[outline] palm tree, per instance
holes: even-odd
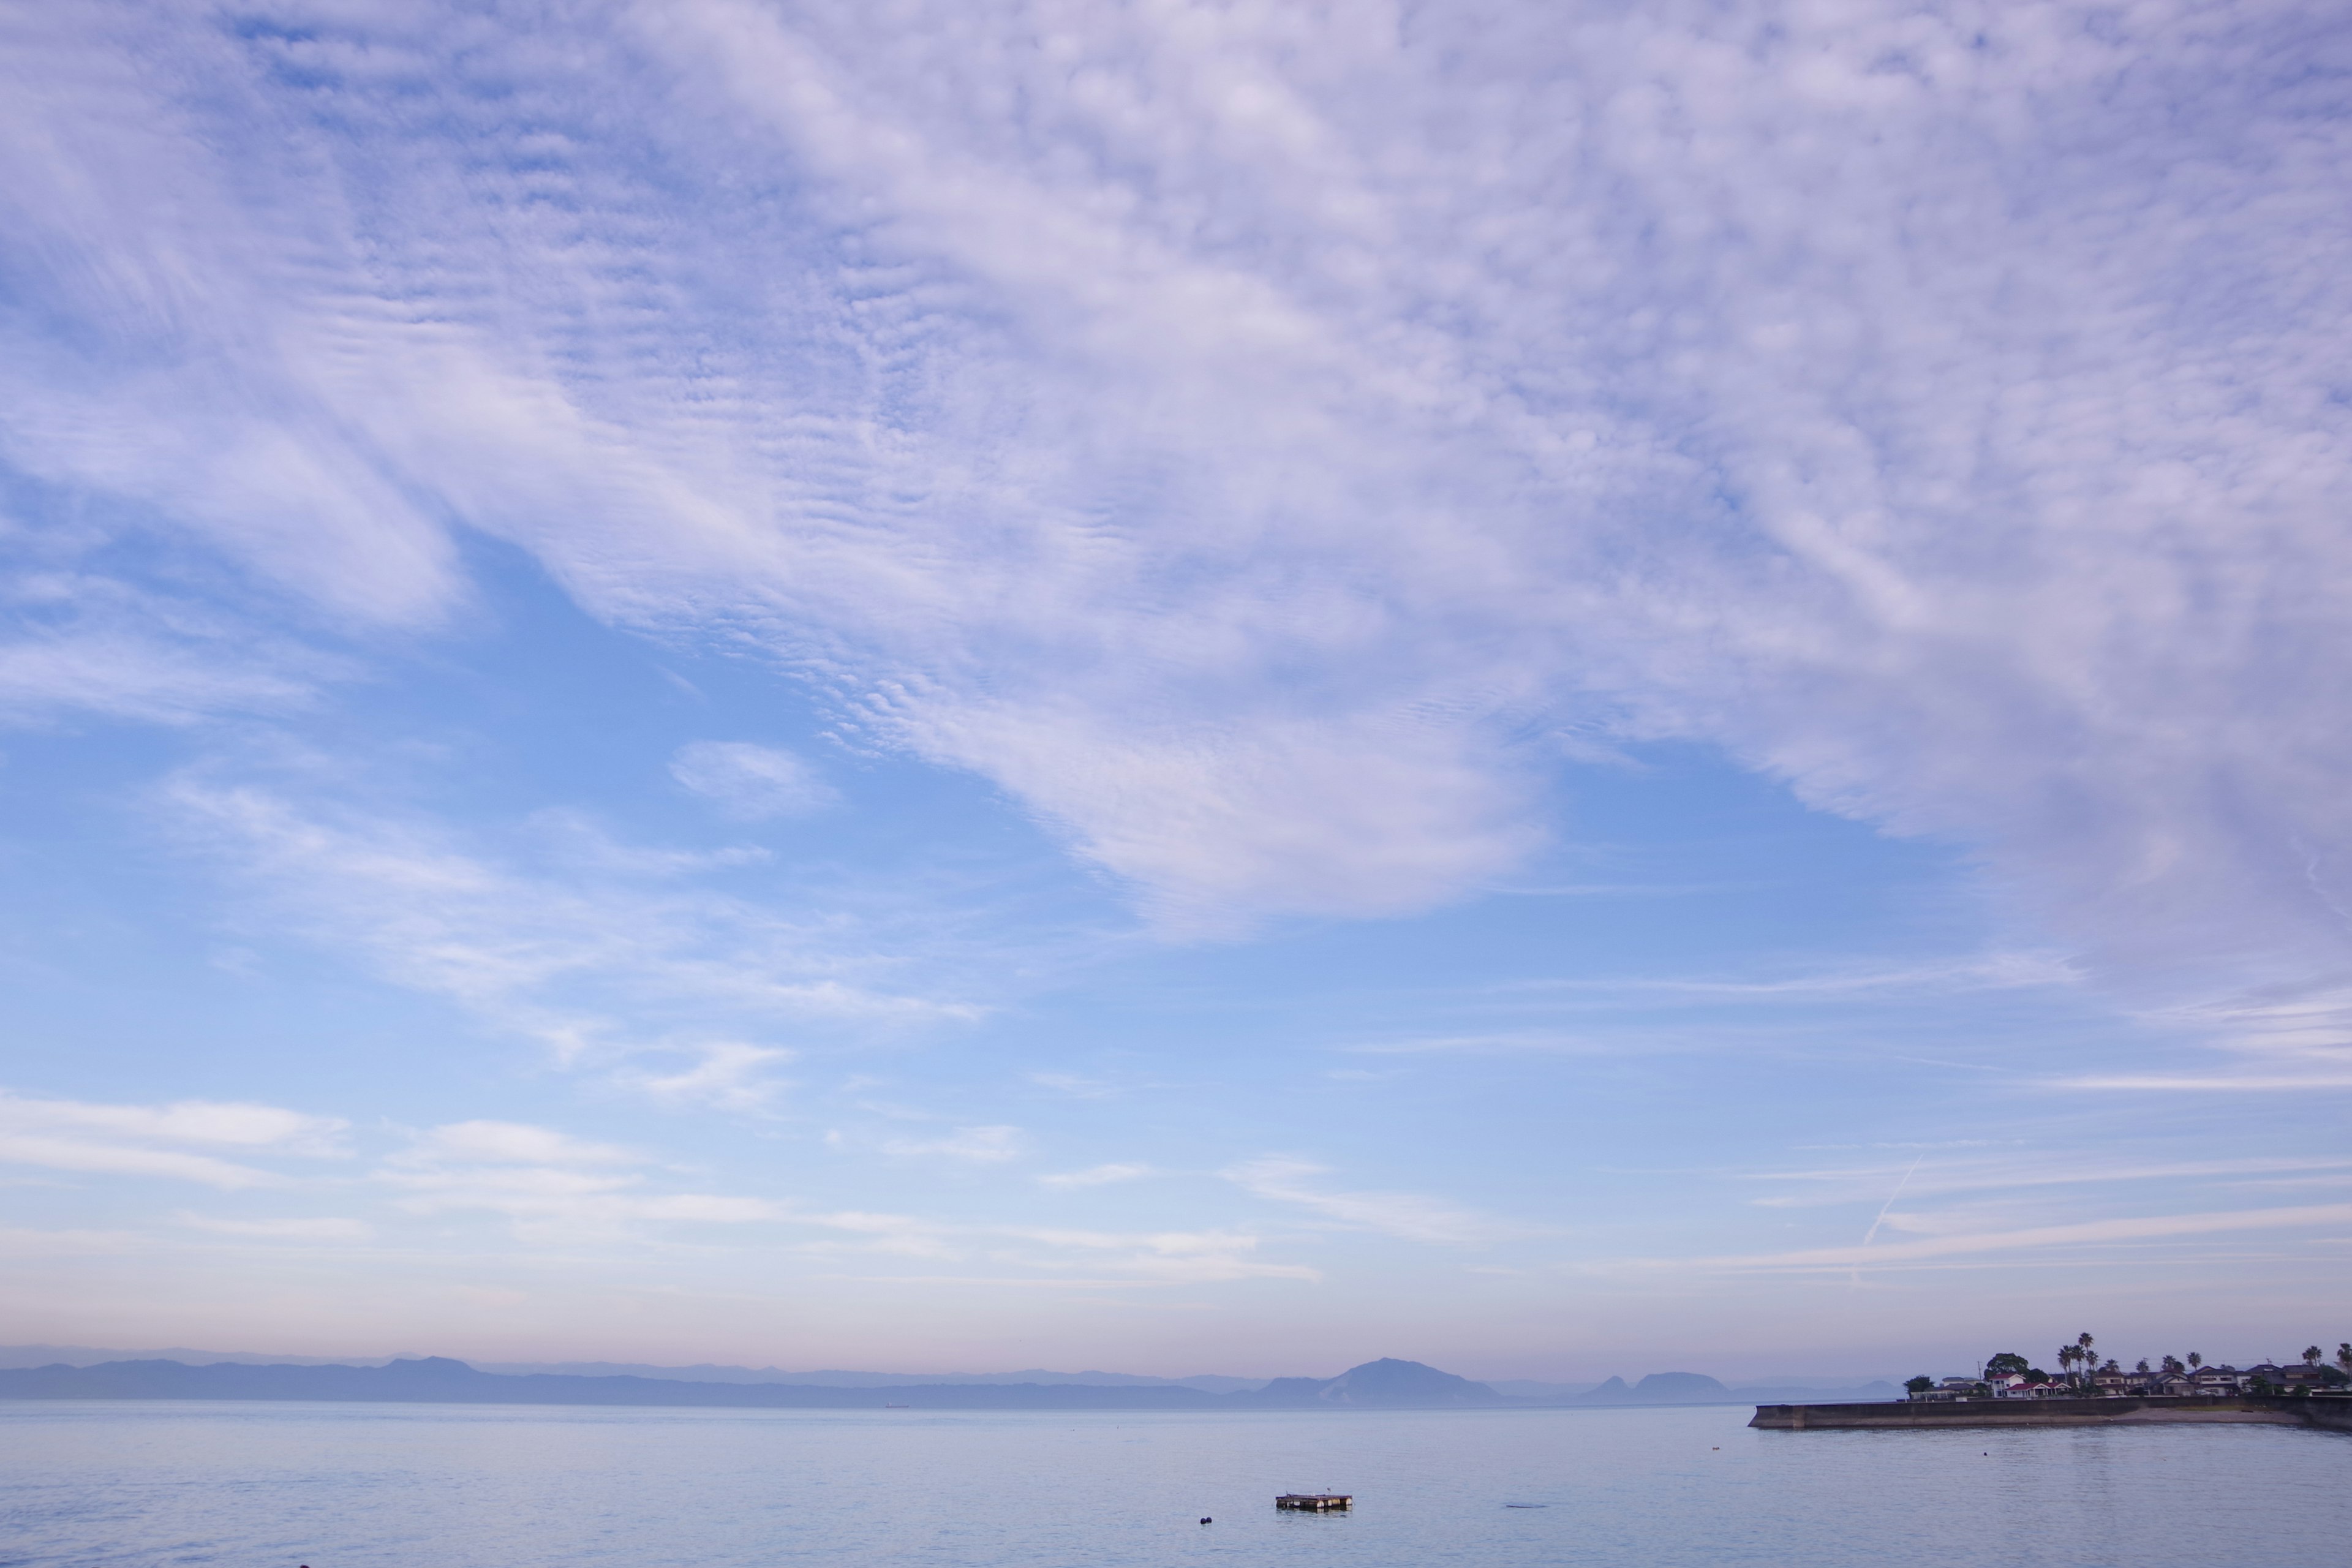
[[[2200,1353],[2192,1351],[2187,1357],[2187,1364],[2192,1373],[2205,1363]]]
[[[2070,1344],[2062,1344],[2057,1353],[2058,1361],[2062,1370],[2062,1375],[2072,1379],[2072,1370],[2080,1354],[2076,1347]]]
[[[2339,1342],[2336,1359],[2337,1366],[2348,1375],[2352,1377],[2352,1342]]]
[[[2317,1344],[2306,1345],[2301,1354],[2301,1358],[2308,1367],[2316,1368],[2325,1353]]]

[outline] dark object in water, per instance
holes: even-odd
[[[1278,1510],[1314,1511],[1345,1510],[1351,1507],[1352,1496],[1346,1494],[1283,1494],[1275,1500]]]
[[[1202,1516],[1199,1521],[1199,1524],[1205,1525],[1213,1523],[1213,1519],[1209,1516]]]
[[[1518,1503],[1507,1503],[1503,1506],[1508,1509],[1542,1509],[1549,1506],[1542,1504]]]

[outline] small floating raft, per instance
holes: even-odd
[[[1276,1506],[1281,1510],[1318,1511],[1343,1510],[1350,1508],[1353,1496],[1347,1494],[1282,1494],[1276,1499]]]

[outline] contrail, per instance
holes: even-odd
[[[1877,1215],[1864,1239],[1862,1246],[1866,1247],[1871,1244],[1885,1216],[1924,1159],[1924,1152],[1915,1159],[1913,1165],[1906,1172]]]

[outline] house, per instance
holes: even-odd
[[[2315,1392],[2344,1386],[2348,1379],[2343,1371],[2324,1363],[2315,1364],[2299,1364],[2284,1366],[2281,1369],[2280,1381],[2290,1388],[2309,1387]]]
[[[2241,1388],[2252,1389],[2263,1387],[2276,1389],[2285,1385],[2284,1369],[2274,1363],[2265,1362],[2243,1370],[2241,1384]]]
[[[2224,1365],[2215,1366],[2210,1365],[2199,1369],[2192,1374],[2193,1393],[2205,1396],[2229,1396],[2242,1392],[2245,1376],[2232,1366]]]

